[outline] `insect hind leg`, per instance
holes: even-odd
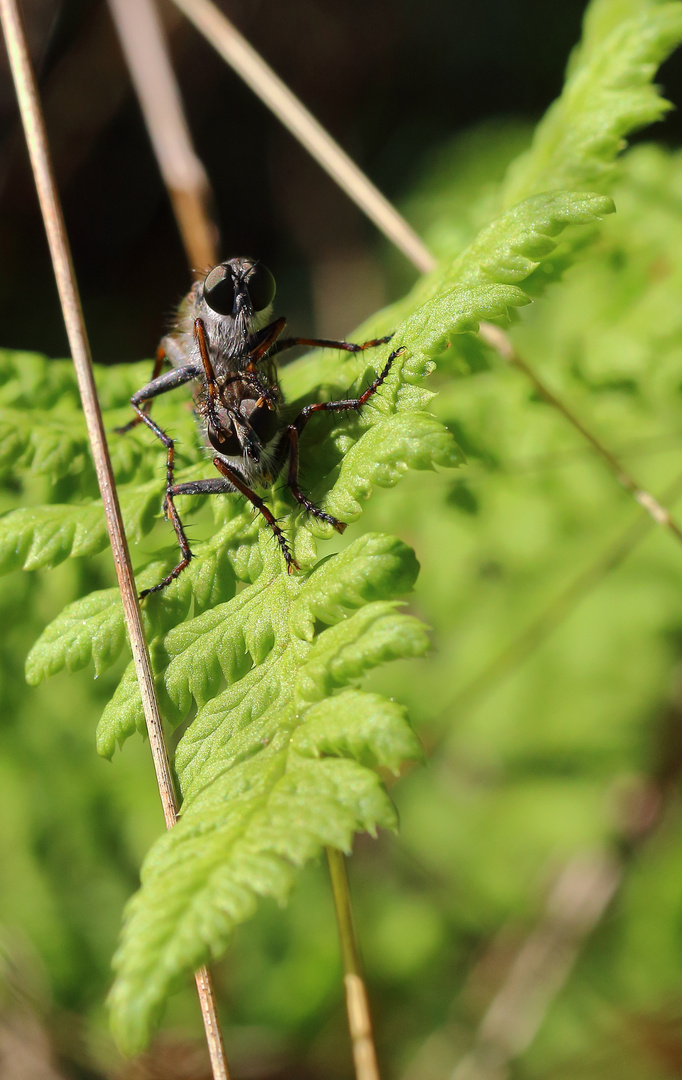
[[[167,489],[164,511],[173,524],[180,547],[182,556],[181,560],[163,580],[140,594],[140,600],[150,594],[161,590],[173,582],[187,566],[193,557],[173,499],[179,495],[217,495],[239,492],[260,512],[273,532],[285,559],[289,573],[300,568],[290,551],[287,541],[274,516],[261,498],[246,485],[239,475],[219,458],[214,458],[213,463],[223,477],[222,479],[212,478],[170,485]]]
[[[187,382],[196,377],[198,370],[195,366],[191,365],[159,376],[131,397],[131,405],[137,415],[135,423],[144,423],[166,447],[166,493],[163,506],[165,516],[171,521],[182,553],[181,561],[168,578],[157,586],[143,591],[140,595],[140,599],[170,583],[190,562],[192,554],[181,520],[173,501],[175,444],[173,439],[152,419],[145,407],[155,397]]]
[[[174,465],[175,449],[174,440],[159,428],[143,409],[138,409],[140,420],[150,427],[167,448],[166,470],[166,492],[163,504],[164,515],[171,523],[174,529],[182,557],[179,563],[162,582],[140,593],[139,600],[143,599],[148,595],[164,588],[177,578],[182,571],[188,566],[193,557],[185,531],[173,498],[177,492],[177,488],[184,485],[174,485]]]
[[[287,483],[295,499],[310,515],[331,525],[338,533],[343,533],[347,525],[319,508],[301,491],[298,480],[299,464],[299,436],[314,413],[323,412],[359,411],[369,399],[376,393],[387,377],[395,359],[405,351],[404,345],[392,352],[380,374],[364,392],[357,398],[310,404],[304,407],[296,419],[287,429],[286,433],[289,444],[289,462]]]
[[[173,582],[189,564],[193,557],[184,528],[175,504],[174,499],[176,495],[222,494],[234,491],[233,487],[225,480],[206,479],[167,486],[164,504],[164,513],[173,525],[181,552],[182,557],[180,561],[166,577],[156,585],[143,591],[140,595],[141,600],[148,595],[162,590]]]
[[[229,490],[235,490],[244,496],[261,514],[272,531],[284,557],[289,573],[300,568],[291,552],[285,536],[273,514],[264,502],[244,481],[234,469],[230,468],[221,458],[215,457],[212,463],[230,485]]]

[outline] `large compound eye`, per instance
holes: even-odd
[[[204,281],[204,298],[209,307],[217,313],[225,316],[232,315],[233,311],[235,295],[234,280],[230,269],[222,265],[218,265],[211,270]]]
[[[247,287],[252,306],[255,312],[260,312],[267,308],[274,299],[276,291],[276,284],[272,273],[262,264],[258,263],[254,267],[247,281]]]

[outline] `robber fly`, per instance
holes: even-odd
[[[300,569],[272,512],[253,488],[268,489],[287,466],[287,482],[293,497],[307,512],[342,533],[347,526],[315,505],[299,488],[299,436],[314,412],[359,410],[384,382],[394,360],[403,350],[392,351],[379,377],[357,398],[306,405],[291,423],[284,420],[284,402],[277,378],[276,355],[296,345],[339,349],[355,353],[389,342],[392,335],[358,344],[342,341],[279,337],[287,324],[284,316],[270,321],[276,288],[272,274],[261,262],[246,258],[235,258],[217,265],[195,284],[179,307],[175,327],[159,344],[151,381],[130,398],[137,417],[119,431],[123,433],[142,421],[167,448],[164,515],[173,525],[181,553],[179,564],[159,583],[141,593],[140,598],[167,587],[188,565],[193,555],[174,500],[178,495],[240,493],[262,514],[280,547],[289,572]],[[194,407],[208,445],[216,452],[212,463],[220,476],[179,484],[174,479],[175,441],[150,417],[152,399],[187,383],[193,383]],[[165,362],[171,363],[172,371],[160,374]]]

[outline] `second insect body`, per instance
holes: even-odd
[[[240,493],[263,515],[278,542],[290,572],[298,568],[285,537],[268,507],[253,488],[269,488],[287,465],[287,482],[295,499],[307,512],[342,532],[346,525],[316,506],[301,492],[298,481],[298,444],[300,433],[314,412],[358,410],[381,385],[400,350],[392,352],[382,372],[360,397],[305,406],[290,424],[283,419],[283,398],[277,381],[276,354],[295,345],[326,347],[356,352],[390,341],[390,336],[359,344],[322,339],[280,338],[287,321],[282,316],[270,322],[276,282],[267,268],[252,259],[236,258],[215,266],[202,281],[196,283],[179,308],[176,326],[160,343],[151,382],[133,395],[130,403],[138,416],[123,431],[143,421],[167,447],[167,470],[164,512],[174,526],[182,558],[168,576],[141,596],[165,588],[189,564],[192,554],[175,502],[176,495]],[[174,477],[174,442],[148,414],[153,398],[187,383],[194,383],[194,402],[209,444],[216,452],[212,462],[220,476],[176,485]],[[173,366],[170,372],[159,374],[166,361]]]

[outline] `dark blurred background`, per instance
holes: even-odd
[[[485,116],[536,118],[560,90],[565,59],[579,36],[585,0],[548,4],[540,0],[424,0],[417,6],[407,0],[290,0],[285,4],[256,0],[223,0],[220,6],[387,196],[395,200],[408,191],[430,150]],[[95,358],[107,364],[151,355],[174,307],[190,283],[183,251],[106,4],[98,0],[23,0],[44,100],[51,143]],[[287,313],[299,332],[346,333],[408,280],[387,282],[375,230],[169,2],[161,5],[193,136],[213,186],[223,255],[255,254],[271,266],[279,282],[278,311]],[[0,339],[5,345],[64,356],[67,347],[4,52],[0,56]],[[682,66],[676,59],[663,74],[668,96],[679,101]],[[665,125],[668,139],[682,134],[679,119]]]

